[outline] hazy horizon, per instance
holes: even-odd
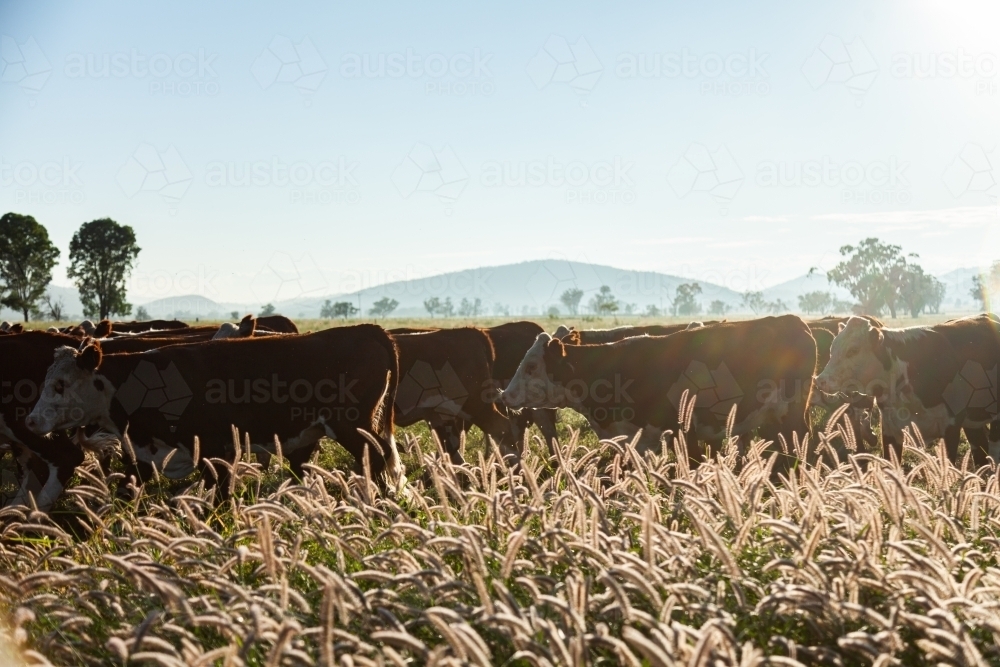
[[[763,288],[836,264],[839,247],[872,236],[901,246],[934,275],[1000,259],[1000,219],[997,208],[1000,128],[1000,5],[983,1],[852,2],[805,5],[795,2],[601,5],[382,5],[211,6],[182,2],[163,7],[107,2],[85,6],[43,2],[0,4],[0,210],[34,215],[63,253],[53,283],[64,286],[69,239],[82,222],[108,216],[135,229],[142,250],[129,290],[135,302],[195,293],[220,302],[255,302],[250,283],[264,271],[290,273],[336,290],[348,280],[367,284],[540,259],[579,261],[700,279],[722,270],[752,274]]]

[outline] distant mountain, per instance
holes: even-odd
[[[945,308],[975,309],[982,306],[971,296],[971,290],[973,286],[973,277],[980,273],[979,268],[970,267],[953,270],[938,277],[946,286]]]
[[[616,298],[640,312],[650,305],[668,309],[678,285],[697,281],[703,289],[700,299],[705,309],[712,300],[722,301],[735,310],[740,306],[740,294],[722,286],[667,274],[620,269],[607,266],[560,260],[538,260],[513,264],[453,272],[430,277],[390,283],[346,294],[293,300],[275,304],[278,311],[294,317],[299,311],[315,318],[326,299],[350,302],[361,307],[366,313],[373,303],[385,296],[400,303],[394,314],[402,316],[421,316],[428,315],[423,303],[431,298],[450,299],[457,311],[463,300],[473,303],[478,299],[483,313],[493,314],[506,312],[512,315],[535,315],[547,312],[553,306],[565,314],[568,310],[560,301],[560,296],[568,289],[576,288],[585,292],[581,302],[581,312],[586,312],[587,304],[603,285],[609,286]]]
[[[245,305],[230,303],[220,303],[200,295],[185,295],[162,298],[140,304],[133,304],[133,315],[139,306],[144,307],[151,317],[155,319],[169,319],[174,318],[193,321],[200,319],[219,320],[225,320],[238,319],[248,312],[254,312]],[[232,313],[237,311],[238,315],[234,318]]]
[[[536,260],[521,263],[452,272],[429,277],[389,283],[349,293],[301,298],[276,302],[276,311],[292,318],[317,318],[325,301],[347,301],[361,308],[366,315],[376,300],[386,297],[397,300],[399,305],[392,315],[407,317],[427,316],[424,301],[435,298],[444,301],[450,298],[457,315],[463,301],[472,304],[478,299],[481,314],[540,315],[555,307],[564,315],[568,311],[559,298],[568,289],[576,288],[585,292],[579,306],[581,314],[588,312],[587,304],[603,285],[608,285],[617,299],[638,313],[653,305],[662,310],[669,310],[678,285],[697,281],[703,290],[698,299],[705,314],[712,301],[722,301],[734,313],[748,312],[742,306],[740,293],[713,283],[661,273],[629,270],[600,265],[560,260]],[[161,298],[146,302],[133,298],[134,311],[141,305],[153,318],[232,320],[250,312],[259,312],[260,304],[217,302],[200,294]],[[828,282],[823,274],[817,273],[796,278],[762,290],[766,302],[781,301],[793,312],[798,312],[798,296],[814,291],[825,291],[844,301],[854,301],[846,290]],[[977,268],[960,268],[939,276],[947,288],[944,307],[947,312],[973,310],[978,306],[969,293]],[[75,288],[50,286],[49,293],[64,304],[64,311],[72,321],[82,319],[82,306]],[[10,320],[21,319],[19,314],[2,308],[0,318]]]

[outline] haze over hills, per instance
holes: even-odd
[[[622,304],[622,315],[627,305],[636,313],[644,312],[650,304],[668,311],[679,284],[697,282],[703,290],[697,299],[705,312],[712,301],[722,301],[734,314],[746,311],[741,302],[741,294],[748,286],[739,282],[739,276],[732,277],[732,288],[707,280],[698,280],[661,273],[623,269],[608,266],[562,260],[537,260],[526,262],[447,273],[429,277],[393,282],[348,293],[300,296],[275,302],[276,311],[291,317],[317,318],[325,300],[350,302],[367,314],[373,303],[384,297],[397,300],[399,305],[392,315],[404,317],[427,316],[423,301],[434,298],[450,299],[457,313],[464,299],[473,305],[478,298],[480,314],[539,315],[556,306],[563,315],[568,311],[559,298],[567,289],[578,288],[584,292],[579,312],[588,312],[587,304],[604,284]],[[186,295],[162,298],[150,301],[133,300],[134,309],[142,305],[153,318],[210,319],[232,319],[232,313],[258,312],[264,304],[251,303],[218,302],[201,295]],[[829,283],[822,273],[813,273],[765,288],[749,285],[762,292],[767,302],[783,302],[791,312],[798,312],[798,296],[813,291],[826,291],[845,302],[852,299],[847,291]],[[976,268],[960,268],[938,277],[947,287],[944,309],[948,311],[974,310],[977,304],[969,294]],[[48,291],[53,298],[61,300],[70,319],[81,319],[83,310],[76,289],[52,285]],[[3,308],[0,317],[10,320],[20,319],[18,314]]]

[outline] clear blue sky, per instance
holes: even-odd
[[[1000,164],[1000,2],[980,0],[579,3],[77,3],[0,1],[3,73],[0,89],[0,209],[32,214],[48,228],[65,257],[72,232],[84,221],[107,216],[134,226],[143,250],[130,292],[137,299],[196,292],[220,301],[252,301],[248,285],[264,266],[307,272],[330,292],[386,280],[539,258],[558,257],[737,283],[766,286],[836,262],[837,247],[873,235],[900,244],[936,273],[1000,258],[996,185]]]

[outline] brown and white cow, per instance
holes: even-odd
[[[0,337],[0,445],[11,450],[20,468],[20,483],[18,492],[7,504],[14,505],[27,505],[29,493],[33,495],[37,507],[42,511],[48,511],[60,495],[76,469],[84,461],[84,451],[63,432],[54,433],[49,437],[42,437],[28,430],[24,423],[37,398],[55,350],[68,345],[76,345],[81,341],[73,336],[44,332],[31,331],[20,334]]]
[[[543,329],[532,321],[516,321],[483,329],[491,339],[495,352],[495,360],[493,370],[493,379],[498,399],[502,390],[512,380],[523,358]],[[522,442],[525,430],[533,424],[537,425],[547,446],[552,454],[553,440],[557,439],[556,423],[557,414],[555,409],[523,409],[510,415],[516,427],[518,445]]]
[[[357,325],[303,335],[232,339],[169,346],[146,352],[103,355],[100,343],[91,342],[79,350],[67,346],[56,350],[39,399],[24,423],[36,434],[93,425],[121,437],[127,430],[138,462],[147,466],[156,464],[168,478],[182,478],[194,470],[192,447],[194,436],[200,437],[202,456],[233,460],[232,425],[249,435],[254,451],[274,453],[274,437],[279,439],[295,473],[299,474],[324,435],[336,440],[354,456],[359,470],[365,448],[369,449],[372,476],[394,487],[403,483],[403,470],[392,434],[393,401],[398,380],[398,357],[391,337],[377,325]],[[372,443],[360,431],[371,434]]]
[[[498,410],[493,382],[494,349],[490,337],[480,329],[469,327],[442,329],[413,333],[392,333],[399,352],[400,381],[395,396],[395,424],[405,427],[426,420],[438,436],[453,463],[461,464],[460,435],[472,425],[476,425],[499,446],[504,456],[517,458],[515,429],[509,418]]]
[[[150,320],[146,321],[129,321],[131,322],[117,321],[111,323],[114,331],[122,333],[140,333],[157,330],[175,330],[188,328],[188,324],[184,322],[176,320]],[[92,335],[93,331],[87,331],[88,335]]]
[[[226,322],[221,325],[218,330],[212,337],[212,339],[244,338],[253,336],[257,325],[257,321],[253,316],[248,314],[237,324]]]
[[[982,315],[934,325],[895,329],[883,328],[865,318],[851,317],[833,340],[830,361],[816,379],[816,387],[827,392],[851,390],[875,396],[882,414],[883,440],[900,456],[904,430],[912,424],[928,439],[944,438],[949,457],[956,460],[961,430],[966,429],[976,465],[986,464],[988,455],[1000,461],[1000,424],[997,407],[997,374],[1000,361],[1000,322],[994,316]],[[991,423],[989,436],[985,428]]]
[[[682,331],[665,336],[640,336],[609,344],[569,345],[542,333],[527,354],[502,398],[509,407],[571,407],[587,417],[599,437],[633,436],[642,428],[640,444],[644,451],[659,446],[661,433],[677,430],[679,401],[685,389],[696,399],[693,422],[696,439],[718,443],[725,437],[726,420],[734,404],[737,412],[732,434],[739,436],[758,429],[761,436],[774,441],[780,433],[790,442],[793,433],[803,435],[808,431],[806,414],[816,360],[816,346],[807,326],[796,316],[781,316]]]
[[[666,325],[647,325],[623,326],[607,329],[584,329],[580,330],[560,324],[552,336],[568,344],[598,344],[614,342],[641,335],[656,336],[668,335],[684,330],[693,329],[721,323],[717,321],[700,322],[696,320],[686,324]]]
[[[267,331],[277,333],[298,334],[299,330],[293,321],[282,315],[272,315],[268,316],[260,316],[256,318],[257,328]]]
[[[855,393],[848,395],[844,393],[826,393],[815,387],[812,396],[812,404],[826,410],[830,415],[845,404],[849,404],[845,414],[854,433],[860,440],[868,451],[874,451],[880,448],[880,444],[872,426],[876,406],[873,396]],[[847,318],[828,318],[806,321],[817,344],[817,372],[821,372],[829,362],[832,344],[841,323],[846,322]]]

